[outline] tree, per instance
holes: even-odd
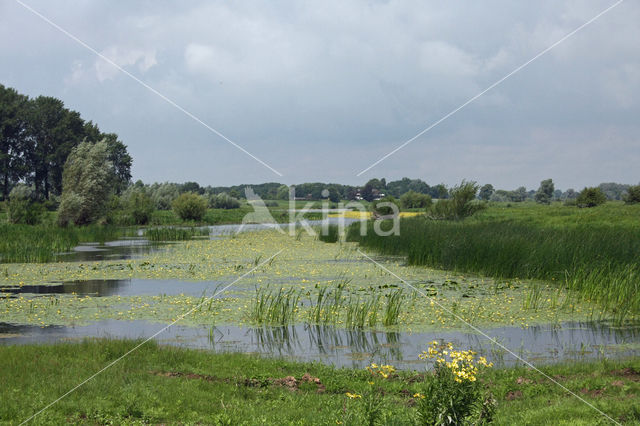
[[[580,193],[576,199],[576,203],[578,207],[595,207],[600,205],[606,203],[607,199],[606,196],[600,188],[596,187],[585,187]]]
[[[97,143],[83,142],[73,149],[64,166],[61,201],[58,213],[58,221],[60,225],[65,226],[70,223],[78,225],[91,223],[106,215],[107,205],[111,189],[108,185],[112,166],[108,159],[108,147],[105,140]]]
[[[240,208],[240,203],[238,199],[232,197],[225,193],[221,193],[216,195],[211,195],[209,199],[209,207],[215,209],[235,209]]]
[[[51,192],[59,195],[62,190],[63,171],[68,156],[73,148],[81,141],[84,134],[84,125],[79,113],[65,109],[62,101],[52,97],[40,96],[30,102],[29,107],[28,122],[29,126],[28,145],[26,149],[26,157],[31,173],[27,181],[33,182],[37,197],[48,199]]]
[[[547,179],[542,181],[539,188],[535,194],[535,202],[542,204],[550,204],[554,193],[555,188],[552,179]]]
[[[481,200],[488,201],[491,197],[495,191],[493,185],[489,184],[485,184],[480,188],[479,197]]]
[[[7,199],[13,183],[16,182],[23,177],[26,170],[23,154],[25,137],[27,128],[26,113],[28,98],[11,88],[7,88],[0,84],[0,169],[3,199]]]
[[[188,192],[182,194],[173,201],[172,206],[177,215],[183,220],[191,220],[198,221],[203,218],[207,208],[207,204],[203,197],[194,193]]]
[[[633,204],[640,203],[640,185],[634,185],[636,186],[631,186],[627,189],[627,193],[624,197],[624,200],[626,204]]]
[[[288,200],[289,198],[289,187],[286,185],[281,185],[277,190],[276,195],[276,199],[281,200]]]

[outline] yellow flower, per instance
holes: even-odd
[[[362,396],[358,394],[347,392],[344,394],[351,399],[361,398]]]
[[[416,393],[412,395],[414,396],[412,397],[417,398],[423,399],[426,397],[420,393]]]

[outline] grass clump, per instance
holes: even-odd
[[[328,243],[337,243],[340,239],[340,226],[331,224],[326,227],[318,232],[318,239],[323,242]]]

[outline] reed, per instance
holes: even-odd
[[[373,224],[369,222],[366,236],[359,235],[359,224],[349,227],[346,239],[358,242],[362,248],[388,255],[405,255],[410,265],[426,265],[448,270],[477,273],[498,278],[541,279],[566,285],[573,294],[599,303],[619,320],[640,312],[640,263],[637,258],[640,251],[640,221],[629,221],[625,210],[620,222],[610,221],[612,212],[608,210],[602,221],[596,215],[591,221],[579,220],[571,226],[571,219],[554,217],[549,225],[539,218],[532,220],[497,220],[494,212],[490,212],[491,219],[474,219],[460,222],[430,221],[423,218],[401,219],[399,236],[377,236],[373,230]],[[528,301],[535,305],[535,293]]]

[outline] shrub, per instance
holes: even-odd
[[[216,195],[212,195],[209,199],[209,207],[216,209],[235,209],[240,208],[240,202],[237,198],[232,197],[225,193],[221,193]]]
[[[397,206],[397,200],[391,196],[387,196],[381,199],[373,201],[371,205],[372,211],[376,214],[383,216],[390,215],[394,213],[393,207],[388,205],[380,205],[382,204],[389,203],[393,204]]]
[[[9,222],[16,224],[26,224],[33,225],[39,223],[43,210],[42,205],[35,201],[35,195],[33,190],[31,187],[24,184],[18,184],[11,190],[9,197],[9,201],[7,204],[7,214]]]
[[[636,185],[634,186],[630,186],[627,191],[627,193],[623,198],[626,204],[631,204],[640,203],[640,185]]]
[[[607,199],[605,195],[600,188],[596,187],[587,187],[582,190],[576,199],[577,206],[582,208],[586,207],[588,208],[598,206],[606,203]]]
[[[447,220],[460,220],[470,216],[485,208],[486,204],[475,201],[476,194],[479,188],[476,182],[470,182],[462,181],[462,183],[454,187],[449,191],[450,195],[450,199],[441,199],[431,207],[427,208],[427,213],[432,219]]]
[[[207,207],[206,201],[200,196],[196,194],[188,192],[182,194],[175,199],[172,204],[173,209],[178,216],[183,220],[193,220],[198,221],[202,219],[206,211]]]
[[[432,199],[430,195],[418,193],[412,190],[411,190],[401,196],[400,199],[401,206],[406,209],[419,208],[426,208],[432,206]]]
[[[278,207],[279,205],[277,201],[273,200],[265,200],[264,203],[265,207]]]
[[[137,225],[146,225],[150,220],[154,210],[154,204],[152,199],[141,189],[134,189],[125,195],[125,207],[127,214],[133,221]]]

